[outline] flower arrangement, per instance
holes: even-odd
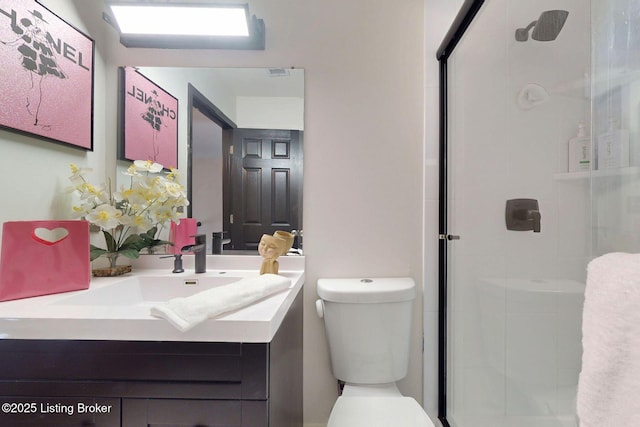
[[[171,243],[157,238],[164,226],[171,221],[179,223],[179,215],[183,207],[189,205],[184,187],[177,181],[178,173],[174,168],[164,175],[159,174],[163,171],[163,165],[149,161],[137,160],[124,173],[130,177],[129,186],[122,186],[119,191],[112,191],[110,182],[105,186],[95,186],[88,181],[85,175],[92,170],[70,164],[72,174],[69,178],[73,186],[72,190],[79,194],[79,204],[73,206],[74,217],[85,219],[100,228],[105,238],[106,249],[91,245],[90,250],[90,259],[93,260],[104,254],[114,254],[113,265],[118,254],[130,258],[138,258],[141,249]]]

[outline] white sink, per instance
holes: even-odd
[[[232,283],[241,279],[240,277],[218,275],[214,276],[208,275],[185,275],[168,276],[141,275],[128,277],[101,288],[82,292],[60,300],[53,303],[53,305],[82,306],[117,306],[152,305],[178,297],[186,297],[205,290]]]
[[[301,291],[304,281],[304,257],[280,257],[280,274],[290,279],[293,286],[284,292],[277,293],[254,304],[207,321],[188,331],[182,332],[165,320],[151,316],[150,307],[174,298],[187,296],[246,278],[258,276],[262,256],[207,255],[207,273],[194,274],[194,255],[185,255],[184,260],[185,273],[171,274],[171,262],[157,256],[145,256],[135,261],[133,273],[119,277],[100,277],[92,279],[89,289],[10,301],[0,302],[0,339],[40,339],[164,341],[223,342],[270,342],[291,306]],[[196,278],[197,284],[184,284]]]

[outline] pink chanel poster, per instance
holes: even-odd
[[[161,164],[166,168],[172,167],[177,168],[178,142],[178,100],[132,67],[122,67],[121,72],[121,134],[122,144],[120,157],[127,160],[149,160]]]
[[[94,41],[34,0],[0,0],[0,127],[9,130],[34,136],[88,150],[93,150],[93,73]]]

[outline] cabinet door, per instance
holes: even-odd
[[[183,399],[123,399],[122,406],[122,427],[268,427],[267,401],[251,402],[244,402],[240,400],[205,400]]]
[[[0,397],[0,426],[23,427],[120,427],[120,399],[112,398],[76,397],[72,398],[60,397]]]

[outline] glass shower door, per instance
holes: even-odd
[[[563,2],[561,9],[568,9],[566,22],[553,40],[537,40],[531,27],[526,41],[516,35],[519,29],[527,28],[531,22],[543,20],[546,10],[556,10],[553,5],[522,1],[496,0],[485,3],[448,60],[448,195],[448,232],[461,238],[447,242],[448,277],[447,420],[454,427],[576,427],[575,398],[581,358],[581,320],[586,266],[590,253],[590,183],[588,171],[579,178],[568,173],[568,140],[576,135],[579,122],[590,125],[589,72],[589,10],[579,1]]]

